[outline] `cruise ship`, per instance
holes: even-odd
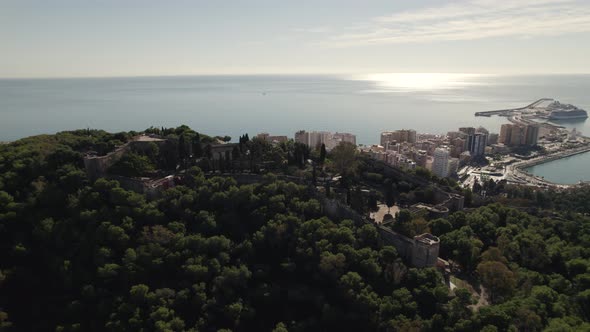
[[[547,106],[547,110],[550,111],[549,118],[551,120],[560,120],[577,119],[588,118],[588,115],[586,111],[578,108],[570,104],[562,104],[557,101],[555,101]]]

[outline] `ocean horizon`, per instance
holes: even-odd
[[[201,132],[212,135],[228,135],[235,139],[246,132],[252,135],[262,132],[293,137],[294,132],[301,129],[349,132],[356,134],[360,144],[378,144],[380,131],[413,128],[420,132],[443,133],[465,126],[483,126],[492,132],[497,132],[506,119],[498,117],[474,117],[474,112],[523,106],[539,98],[548,97],[586,109],[590,106],[590,74],[506,75],[488,74],[434,73],[384,73],[362,75],[358,74],[283,75],[271,74],[245,75],[204,75],[71,78],[18,78],[0,79],[0,141],[11,141],[28,136],[82,128],[103,129],[109,131],[143,130],[151,126],[171,127],[185,124]],[[585,133],[590,127],[585,121],[561,124]]]

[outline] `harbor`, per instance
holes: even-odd
[[[524,156],[513,153],[504,156],[490,165],[482,168],[468,168],[463,171],[464,176],[468,175],[465,183],[472,184],[478,175],[496,180],[504,180],[511,183],[543,187],[564,188],[588,183],[587,179],[580,179],[575,183],[557,183],[542,176],[533,174],[530,169],[536,166],[577,155],[590,152],[590,139],[575,130],[570,130],[558,124],[558,120],[569,119],[584,119],[588,117],[586,111],[569,104],[563,104],[551,98],[542,98],[524,107],[481,112],[476,112],[474,116],[481,116],[490,117],[495,115],[505,117],[512,125],[506,125],[509,129],[513,127],[534,127],[538,128],[536,145],[541,148],[541,152],[536,152],[529,156]]]

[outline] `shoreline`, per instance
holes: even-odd
[[[579,185],[580,184],[563,184],[557,183],[547,180],[544,178],[533,174],[527,171],[527,168],[543,164],[581,154],[590,152],[590,145],[585,146],[558,152],[551,154],[542,156],[528,160],[524,160],[511,165],[507,166],[507,173],[521,181],[514,181],[520,183],[524,182],[535,185],[556,187],[561,188],[571,188]]]

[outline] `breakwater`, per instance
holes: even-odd
[[[490,111],[477,112],[476,111],[475,116],[484,116],[489,117],[495,115],[499,115],[506,116],[510,115],[511,112],[516,111],[520,111],[525,110],[530,108],[534,108],[538,105],[544,102],[554,100],[551,98],[541,98],[530,104],[526,106],[518,108],[506,109]]]

